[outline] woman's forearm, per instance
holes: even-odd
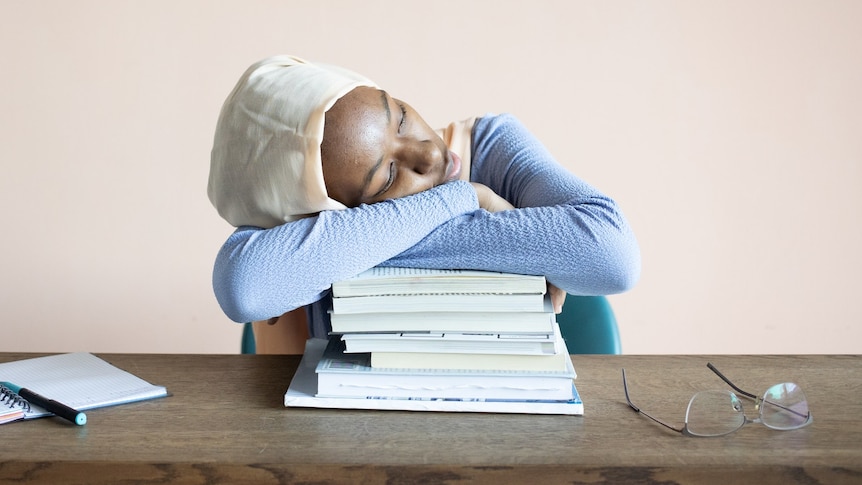
[[[333,282],[350,277],[391,258],[416,244],[442,224],[454,217],[479,209],[475,192],[467,182],[454,182],[412,196],[346,210],[322,212],[318,215],[265,230],[251,227],[240,228],[229,237],[216,258],[213,276],[213,284],[217,300],[228,317],[239,322],[266,319],[318,300]]]
[[[382,264],[390,266],[475,269],[543,275],[553,284],[571,294],[612,294],[629,290],[638,279],[640,271],[640,256],[637,243],[628,225],[610,200],[598,200],[587,203],[547,207],[525,208],[494,213],[480,211],[455,218],[443,224],[421,242]]]
[[[479,269],[543,275],[560,288],[572,294],[608,294],[622,292],[632,287],[640,274],[640,255],[638,245],[630,227],[615,201],[558,164],[543,145],[512,115],[500,115],[481,118],[474,127],[472,181],[483,184],[516,206],[516,210],[491,213],[483,211],[455,218],[445,223],[417,245],[383,264],[389,265]]]

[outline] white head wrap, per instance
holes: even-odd
[[[373,82],[346,69],[324,64],[313,64],[293,56],[277,56],[255,63],[244,74],[223,105],[215,132],[208,186],[208,196],[222,217],[235,226],[248,225],[269,228],[327,210],[345,209],[344,205],[328,197],[324,182],[320,148],[324,130],[325,112],[339,99],[358,86],[377,87]]]

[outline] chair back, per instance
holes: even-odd
[[[621,354],[621,345],[617,322],[613,311],[607,298],[603,296],[583,296],[567,295],[562,313],[557,316],[557,321],[570,354]]]

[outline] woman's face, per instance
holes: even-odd
[[[414,194],[457,178],[461,168],[460,158],[448,149],[443,141],[409,105],[391,97],[385,91],[368,87],[358,87],[339,99],[325,115],[324,135],[321,147],[322,162],[325,184],[330,197],[350,207]]]

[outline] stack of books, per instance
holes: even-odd
[[[478,271],[378,267],[333,285],[332,335],[328,340],[310,341],[301,365],[285,397],[287,406],[560,414],[583,414],[583,406],[573,382],[576,375],[546,292],[545,277]]]

